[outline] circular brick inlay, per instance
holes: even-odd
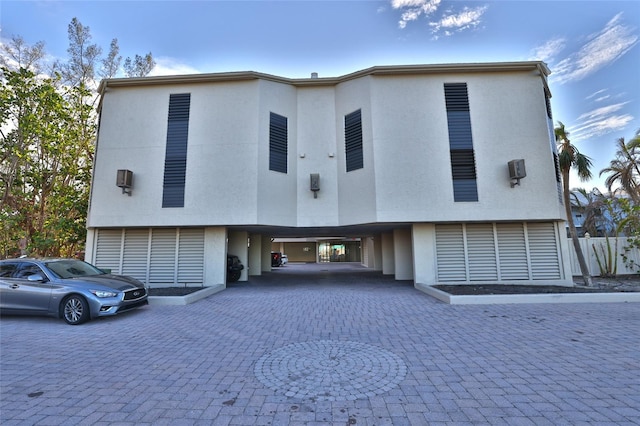
[[[406,377],[407,368],[402,359],[393,353],[381,348],[357,342],[324,340],[290,344],[262,356],[255,365],[254,372],[259,381],[268,387],[289,397],[306,398],[328,401],[355,400],[369,397],[389,391],[398,385]]]

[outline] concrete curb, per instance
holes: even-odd
[[[479,304],[530,304],[553,303],[611,303],[634,302],[640,302],[640,292],[622,292],[600,293],[568,293],[513,295],[486,295],[468,296],[452,295],[437,289],[432,286],[416,283],[415,288],[443,302],[450,304],[462,305]]]
[[[214,286],[206,287],[201,290],[194,292],[184,296],[148,296],[149,305],[156,306],[179,305],[185,305],[193,303],[210,296],[223,290],[227,287],[223,284],[219,284]]]

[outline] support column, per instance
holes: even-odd
[[[222,285],[226,287],[226,273],[227,231],[225,227],[211,227],[205,229],[204,240],[204,285],[209,286]]]
[[[233,254],[238,256],[240,260],[245,266],[243,270],[239,281],[247,281],[248,277],[248,263],[249,259],[248,252],[248,233],[244,231],[230,231],[228,237],[228,253]]]
[[[406,229],[395,229],[393,233],[394,252],[395,270],[395,280],[413,280],[414,276],[413,267],[413,256],[411,236],[411,229]]]
[[[271,272],[271,237],[266,235],[262,235],[261,252],[261,267],[262,272]]]
[[[96,228],[88,228],[87,231],[85,246],[85,253],[84,260],[89,263],[95,264],[94,253],[95,244],[95,240],[97,232]]]
[[[436,256],[435,253],[435,224],[414,224],[412,232],[413,248],[414,286],[425,285],[433,285],[437,284]]]
[[[249,267],[248,272],[249,276],[260,276],[262,273],[262,234],[250,234],[249,258],[248,263]]]
[[[390,275],[395,274],[394,245],[393,240],[393,232],[381,234],[382,265],[382,269],[383,275]]]

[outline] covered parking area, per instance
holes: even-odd
[[[294,263],[315,263],[322,264],[340,262],[355,264],[367,269],[391,276],[398,280],[413,280],[412,232],[410,224],[371,224],[358,226],[304,228],[284,227],[229,227],[227,234],[227,252],[239,256],[246,266],[239,281],[246,281],[251,276],[258,276],[272,270],[270,253],[274,250],[285,252]],[[333,251],[338,244],[348,247],[349,252],[339,253]],[[286,252],[287,248],[295,250],[292,254]],[[313,271],[318,269],[310,267],[305,270]]]

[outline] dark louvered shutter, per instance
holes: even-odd
[[[169,104],[167,135],[163,189],[163,207],[184,207],[184,196],[186,176],[187,150],[188,132],[190,105],[190,93],[184,94],[171,94]]]
[[[288,142],[287,125],[287,118],[271,112],[270,115],[269,140],[269,170],[283,173],[287,173]]]
[[[363,146],[362,133],[361,110],[357,110],[345,116],[345,143],[346,165],[346,171],[348,172],[363,168]]]
[[[467,87],[466,83],[446,83],[444,86],[448,125],[454,196],[454,201],[478,201],[475,158],[473,146]]]

